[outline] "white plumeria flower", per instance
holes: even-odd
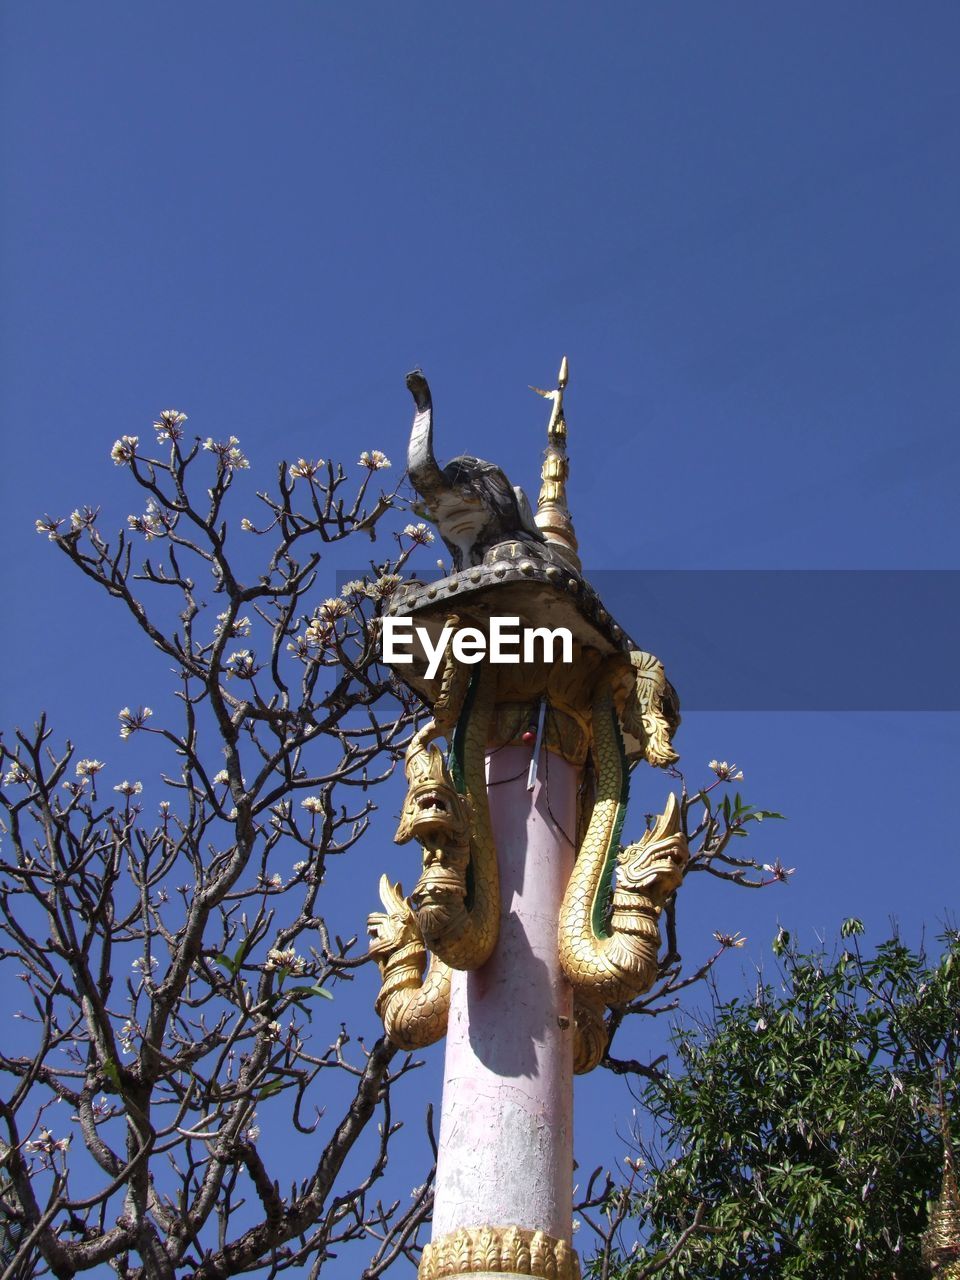
[[[250,635],[252,625],[249,617],[244,616],[236,618],[230,626],[229,634],[233,637],[245,637]],[[225,611],[217,615],[218,622],[215,628],[215,634],[220,635],[227,624],[230,611]]]
[[[153,426],[157,433],[157,443],[179,440],[182,436],[182,423],[187,420],[187,415],[174,409],[164,409],[153,424]]]
[[[784,881],[795,872],[796,868],[788,868],[783,865],[778,857],[773,864],[763,864],[763,869],[773,875],[776,881]]]
[[[724,948],[740,948],[744,946],[747,939],[738,933],[732,934],[716,931],[713,934],[714,939]]]
[[[44,518],[35,520],[35,529],[38,534],[47,534],[49,540],[56,541],[60,535],[59,530],[64,520],[46,516]]]
[[[92,508],[88,506],[84,506],[71,512],[70,521],[72,531],[78,531],[84,528],[91,528],[93,525],[99,512],[99,508]]]
[[[219,442],[210,437],[203,442],[203,449],[217,454],[220,465],[227,471],[249,468],[249,461],[239,448],[239,441],[237,437],[231,435],[226,442]]]
[[[378,578],[373,584],[369,584],[365,589],[367,595],[374,600],[381,600],[393,594],[403,581],[402,576],[395,574],[385,574]]]
[[[304,632],[303,643],[307,646],[311,645],[316,646],[322,645],[329,636],[333,623],[320,617],[315,617],[308,625]],[[293,643],[287,646],[292,651],[300,654],[300,644]]]
[[[321,796],[307,796],[301,802],[301,807],[313,814],[319,814],[324,812],[324,805]]]
[[[295,974],[301,974],[306,967],[306,960],[297,953],[293,947],[285,948],[272,948],[268,951],[265,964],[265,969],[272,971],[284,968]]]
[[[341,598],[328,598],[315,609],[314,616],[309,623],[305,631],[304,638],[307,644],[322,645],[327,639],[331,630],[338,619],[349,615],[351,608],[348,602]]]
[[[253,674],[254,660],[253,654],[247,649],[232,652],[226,660],[225,666],[233,669],[227,671],[228,676],[235,675],[242,677],[248,677]]]
[[[142,515],[130,514],[127,518],[128,527],[133,531],[141,533],[147,541],[166,536],[175,526],[178,518],[160,507],[152,499],[147,502],[146,510]]]
[[[88,759],[84,758],[77,762],[76,769],[76,774],[78,778],[94,777],[100,771],[104,768],[104,762],[94,759]]]
[[[142,706],[134,712],[128,707],[123,707],[117,715],[121,723],[120,733],[121,739],[126,739],[137,730],[143,728],[146,722],[154,714],[149,706]]]
[[[736,780],[742,780],[744,776],[742,770],[738,771],[735,763],[729,764],[725,761],[711,760],[708,766],[717,776],[721,781]]]
[[[139,436],[125,435],[115,441],[112,447],[110,456],[116,465],[129,465],[133,460],[139,440]]]
[[[423,521],[416,524],[410,524],[406,525],[402,532],[406,536],[410,537],[414,542],[420,545],[428,545],[434,542],[435,538],[433,533]]]
[[[112,788],[117,792],[121,793],[128,797],[142,793],[143,788],[142,782],[138,781],[132,783],[125,780]]]
[[[391,467],[391,463],[388,457],[382,452],[378,450],[364,451],[360,454],[359,465],[366,467],[372,472]]]
[[[312,479],[320,470],[325,464],[323,459],[318,459],[315,461],[310,461],[304,458],[300,458],[293,464],[289,467],[288,474],[290,479],[295,482],[298,478]]]
[[[304,642],[309,645],[322,645],[327,639],[337,619],[350,614],[350,605],[341,598],[329,598],[315,609],[314,616],[306,627],[304,635]],[[292,651],[298,651],[297,647]]]
[[[271,825],[275,828],[279,828],[289,817],[292,810],[292,805],[290,801],[281,801],[271,807]]]
[[[25,1151],[29,1153],[39,1153],[49,1156],[57,1152],[66,1152],[71,1142],[71,1136],[56,1140],[48,1129],[42,1129],[38,1139],[26,1141],[23,1145]]]

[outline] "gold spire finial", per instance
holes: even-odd
[[[931,1211],[929,1225],[921,1241],[923,1258],[936,1280],[957,1280],[960,1276],[960,1190],[958,1190],[948,1112],[944,1097],[941,1077],[938,1081],[938,1107],[944,1156],[941,1192]]]
[[[565,354],[562,359],[556,387],[553,391],[530,386],[537,394],[552,401],[552,410],[547,429],[548,441],[541,470],[542,482],[535,519],[548,542],[554,545],[565,559],[578,570],[582,567],[577,553],[578,545],[566,497],[566,484],[569,474],[569,463],[566,446],[567,432],[563,406],[563,395],[568,379],[568,362]]]

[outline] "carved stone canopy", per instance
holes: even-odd
[[[493,547],[483,563],[432,582],[411,581],[399,586],[390,597],[385,616],[411,618],[415,628],[422,626],[435,646],[453,612],[464,616],[464,622],[483,628],[491,617],[518,617],[522,628],[568,628],[573,636],[575,664],[588,654],[591,669],[607,662],[621,668],[616,695],[619,706],[635,686],[638,646],[607,610],[588,581],[552,548],[516,540]],[[432,678],[427,677],[428,658],[414,631],[409,648],[413,662],[395,665],[395,674],[433,706],[442,692],[443,668]],[[627,758],[637,758],[643,746],[627,715],[621,718]],[[543,678],[530,671],[528,698],[537,698],[543,693]],[[502,666],[502,680],[509,682],[511,672],[519,673],[517,667]],[[675,692],[666,685],[674,704],[674,720],[680,721]],[[589,688],[585,687],[584,715],[589,703]]]

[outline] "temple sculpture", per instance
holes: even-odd
[[[395,674],[421,695],[433,714],[411,741],[405,763],[407,790],[395,841],[420,847],[420,864],[409,899],[391,873],[381,878],[382,911],[370,915],[371,950],[382,972],[376,1006],[391,1041],[405,1050],[447,1039],[432,1240],[423,1250],[419,1280],[526,1275],[574,1280],[580,1269],[571,1238],[573,1075],[594,1069],[607,1050],[606,1014],[646,992],[657,978],[661,912],[682,881],[688,858],[680,804],[668,793],[662,813],[630,843],[622,844],[630,774],[638,764],[671,766],[680,705],[659,661],[634,643],[584,578],[566,492],[569,470],[564,394],[569,372],[565,357],[555,390],[537,392],[552,402],[537,511],[496,465],[465,455],[441,468],[434,454],[433,397],[420,369],[406,379],[416,405],[408,452],[408,477],[451,554],[453,571],[438,581],[405,583],[388,599],[386,616],[411,618],[434,642],[447,626],[487,633],[493,618],[516,618],[527,628],[566,629],[572,638],[569,662],[551,655],[515,662],[458,662],[449,652],[432,676],[422,644]]]
[[[931,1207],[929,1224],[921,1242],[922,1258],[935,1280],[960,1280],[960,1202],[949,1116],[941,1084],[938,1109],[943,1153],[943,1167],[940,1194]]]

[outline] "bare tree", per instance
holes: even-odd
[[[169,409],[156,421],[157,457],[130,435],[117,440],[111,455],[140,489],[143,508],[111,544],[101,533],[92,508],[36,524],[80,571],[126,608],[144,634],[174,665],[180,711],[175,727],[162,726],[147,706],[120,711],[120,736],[149,735],[162,762],[163,800],[148,812],[140,781],[106,782],[105,765],[58,741],[46,719],[0,744],[5,816],[0,884],[0,975],[25,983],[30,1052],[0,1051],[0,1210],[3,1280],[45,1274],[67,1277],[107,1264],[123,1277],[274,1275],[298,1265],[314,1276],[339,1243],[365,1238],[372,1249],[369,1278],[416,1247],[416,1231],[430,1209],[431,1173],[403,1208],[375,1198],[397,1127],[390,1109],[390,1086],[414,1065],[381,1038],[368,1050],[342,1028],[319,1047],[309,1025],[313,1012],[363,958],[329,928],[320,903],[328,860],[348,852],[365,833],[374,805],[370,790],[390,775],[406,743],[417,706],[378,664],[378,611],[412,549],[432,536],[419,524],[398,535],[395,553],[335,597],[315,606],[318,565],[326,548],[360,534],[374,538],[397,493],[376,490],[389,461],[378,451],[364,452],[350,473],[330,461],[280,465],[277,494],[259,493],[260,519],[227,526],[226,510],[236,475],[249,466],[237,440],[187,440],[183,415]],[[302,1176],[291,1178],[292,1156],[270,1169],[257,1108],[288,1133],[305,1135]],[[290,874],[289,851],[301,853]]]
[[[368,958],[330,927],[320,902],[329,860],[350,851],[369,828],[372,788],[390,777],[421,706],[378,662],[380,612],[412,550],[433,540],[423,523],[405,525],[394,551],[334,597],[315,605],[318,566],[325,551],[351,538],[375,539],[382,518],[404,504],[376,486],[389,462],[379,451],[363,452],[351,474],[333,462],[280,464],[276,493],[259,492],[260,519],[226,520],[236,474],[249,466],[236,438],[187,441],[182,414],[168,409],[155,422],[158,458],[124,435],[111,453],[140,491],[143,508],[111,544],[98,529],[98,511],[87,508],[36,523],[70,562],[125,609],[147,640],[173,663],[178,716],[157,716],[146,706],[120,710],[120,736],[148,741],[165,792],[148,814],[141,781],[107,782],[106,765],[58,741],[46,719],[0,743],[4,835],[0,874],[0,976],[25,983],[29,1051],[0,1047],[0,1280],[112,1267],[122,1277],[277,1275],[295,1266],[313,1278],[343,1244],[366,1242],[364,1280],[374,1280],[400,1259],[416,1261],[432,1206],[432,1168],[404,1202],[378,1199],[398,1125],[391,1110],[391,1086],[417,1065],[381,1038],[369,1048],[314,1012]],[[787,869],[733,856],[733,840],[766,814],[725,793],[719,806],[711,792],[739,778],[736,767],[714,761],[714,780],[681,803],[693,870],[752,886],[787,878]],[[609,1017],[610,1046],[628,1015],[663,1013],[739,938],[717,934],[718,953],[690,975],[681,968],[674,903],[665,911],[667,948],[655,990]],[[608,1205],[600,1239],[608,1258],[629,1199],[593,1180],[582,1212]],[[657,1067],[607,1050],[604,1067],[625,1076],[656,1074]],[[262,1123],[284,1134],[282,1158],[261,1139]],[[295,1155],[286,1136],[304,1135],[303,1151]]]

